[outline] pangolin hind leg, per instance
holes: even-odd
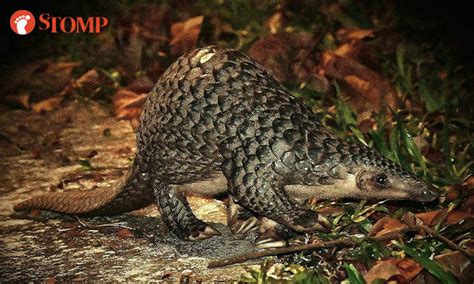
[[[161,215],[163,220],[172,231],[175,234],[182,239],[189,240],[201,240],[209,238],[216,235],[221,235],[218,231],[208,224],[198,219],[194,214],[191,209],[184,193],[187,190],[180,189],[180,186],[164,184],[156,178],[153,182],[153,188],[158,205],[160,208]]]

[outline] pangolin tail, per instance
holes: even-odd
[[[14,208],[15,211],[22,211],[32,209],[37,209],[69,214],[88,215],[114,215],[142,208],[152,203],[154,199],[153,194],[147,174],[138,166],[136,159],[125,176],[114,186],[103,190],[81,191],[50,193],[35,197],[17,204]]]

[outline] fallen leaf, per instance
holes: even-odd
[[[306,32],[300,32],[298,33],[277,33],[266,36],[253,43],[248,52],[252,58],[264,66],[279,82],[288,84],[305,83],[310,87],[320,92],[326,92],[330,86],[325,77],[318,75],[318,62],[317,57],[313,50],[315,44],[315,40],[313,36]]]
[[[343,28],[339,30],[338,30],[336,34],[336,38],[337,38],[339,42],[347,42],[357,40],[357,41],[362,40],[369,38],[373,38],[375,35],[376,31],[373,29],[355,29]]]
[[[52,97],[41,101],[37,103],[32,104],[32,110],[37,113],[39,113],[53,110],[54,109],[62,102],[63,98],[63,97],[58,96],[60,97]]]
[[[33,217],[37,217],[41,216],[41,210],[37,209],[32,209],[30,213],[31,216]]]
[[[125,28],[120,29],[120,34],[118,34],[117,39],[120,52],[119,66],[118,68],[120,72],[127,82],[131,81],[139,70],[142,70],[142,59],[144,51],[143,49],[144,45],[144,41],[140,35],[139,30],[139,26],[132,22]]]
[[[122,89],[117,91],[113,98],[114,114],[117,118],[122,119],[129,119],[134,129],[138,126],[138,122],[142,107],[148,94],[146,93],[136,93],[132,91],[126,89]]]
[[[96,173],[93,178],[94,181],[96,182],[100,182],[105,180],[103,175],[99,173]]]
[[[198,17],[191,18],[185,21],[175,23],[171,27],[171,35],[170,48],[171,54],[175,56],[183,54],[188,51],[194,48],[195,46],[201,30],[201,26],[204,18],[203,16],[196,16]]]
[[[474,283],[474,265],[465,255],[458,251],[453,251],[455,252],[450,252],[435,256],[434,259],[435,261],[455,275],[462,283]],[[474,251],[472,248],[469,252],[473,253]]]
[[[134,233],[130,230],[125,228],[120,229],[117,233],[117,236],[121,238],[131,238],[135,237]]]
[[[287,33],[280,33],[276,34],[272,34],[260,39],[254,43],[253,43],[248,52],[251,57],[268,69],[271,74],[280,82],[291,82],[295,79],[290,67],[291,66],[295,55],[291,53],[294,48],[293,42],[294,43],[297,37],[293,34]]]
[[[111,79],[101,72],[99,72],[95,69],[90,69],[85,73],[81,75],[78,79],[74,79],[61,91],[60,96],[64,96],[70,94],[74,90],[80,90],[80,93],[87,96],[91,96],[95,94],[99,90],[105,87],[113,87],[115,83]]]
[[[405,279],[410,280],[414,278],[422,271],[423,267],[411,258],[402,258],[404,259],[396,260],[394,259],[395,262],[397,267],[401,273],[405,278]]]
[[[120,19],[116,32],[123,39],[128,37],[127,30],[133,25],[134,25],[141,38],[147,42],[161,43],[168,40],[167,29],[170,24],[170,9],[168,5],[162,4],[147,3],[145,4],[137,4],[132,6],[124,17]]]
[[[12,95],[2,97],[6,102],[15,104],[25,108],[29,108],[33,105],[48,99],[52,96],[57,96],[60,91],[69,83],[72,77],[72,71],[82,64],[75,62],[55,62],[48,60],[43,60],[29,64],[21,65],[21,68],[11,70],[8,80],[4,78],[0,88],[3,93]],[[27,92],[19,90],[27,90]]]
[[[429,145],[428,146],[421,148],[421,152],[424,157],[425,157],[430,161],[435,164],[438,164],[443,163],[445,159],[445,155],[439,150],[434,148]]]
[[[282,12],[277,12],[271,16],[265,23],[266,28],[270,31],[270,33],[274,34],[276,33],[282,28],[284,20],[284,16]]]
[[[467,196],[473,196],[474,194],[474,176],[468,176],[463,183],[459,184],[452,185],[447,187],[447,200],[451,201],[456,199],[460,194],[464,194]]]
[[[369,236],[373,237],[376,236],[381,236],[389,233],[395,230],[406,227],[408,226],[399,220],[391,217],[384,217],[376,222],[369,233]]]
[[[404,283],[413,279],[416,275],[422,271],[422,267],[414,261],[410,259],[405,258],[403,259],[389,259],[385,260],[377,261],[369,271],[365,274],[364,278],[367,283],[371,283],[377,279],[387,280],[392,279],[396,276],[400,276]]]
[[[5,98],[6,101],[22,107],[29,110],[30,106],[29,100],[30,96],[31,95],[25,92],[22,92],[17,95],[7,96]]]
[[[57,91],[61,91],[70,81],[72,77],[72,71],[77,67],[81,65],[81,63],[75,62],[51,62],[47,61],[41,66],[40,66],[33,72],[32,77],[33,79],[32,84],[42,87],[46,87],[53,90]]]
[[[340,84],[342,94],[359,114],[369,111],[380,112],[384,107],[388,106],[395,110],[397,99],[396,94],[389,82],[378,74],[367,67],[350,58],[344,57],[331,52],[323,52],[321,62],[320,73],[332,79],[336,79]]]
[[[452,211],[447,214],[447,216],[442,224],[451,225],[457,224],[463,220],[469,217],[473,216],[469,214],[461,211]],[[424,224],[428,226],[431,225],[435,225],[437,222],[434,220],[438,219],[438,215],[444,211],[441,210],[434,210],[436,211],[424,212],[416,214],[416,217],[421,220]]]
[[[145,76],[141,76],[133,81],[130,85],[126,86],[127,90],[137,93],[147,93],[151,91],[154,85],[154,83],[149,77]]]
[[[131,153],[132,151],[132,149],[130,147],[126,146],[118,149],[117,149],[116,153],[120,155],[126,155]]]
[[[462,211],[472,216],[474,215],[474,195],[471,195],[469,196],[463,200],[459,208]]]

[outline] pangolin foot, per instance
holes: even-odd
[[[318,231],[329,232],[332,226],[328,219],[314,211],[309,210],[305,210],[296,214],[288,215],[284,218],[284,224],[298,232],[307,232]]]
[[[214,236],[222,235],[220,234],[221,233],[209,225],[204,223],[203,222],[202,226],[198,226],[195,230],[191,231],[188,236],[188,240],[193,241],[202,240],[210,238]]]
[[[266,218],[261,218],[260,224],[257,238],[255,242],[255,247],[259,249],[286,247],[288,244],[287,239],[291,237],[295,233],[287,227],[276,222]]]
[[[245,219],[238,219],[236,218],[231,220],[228,224],[228,226],[232,233],[237,235],[242,234],[243,234],[256,230],[258,227],[260,222],[258,218],[257,218],[253,216],[252,217]]]

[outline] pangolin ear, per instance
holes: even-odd
[[[371,175],[369,175],[367,170],[361,170],[356,173],[356,183],[357,187],[361,190],[368,190],[370,189],[369,182],[370,182],[369,177]]]

